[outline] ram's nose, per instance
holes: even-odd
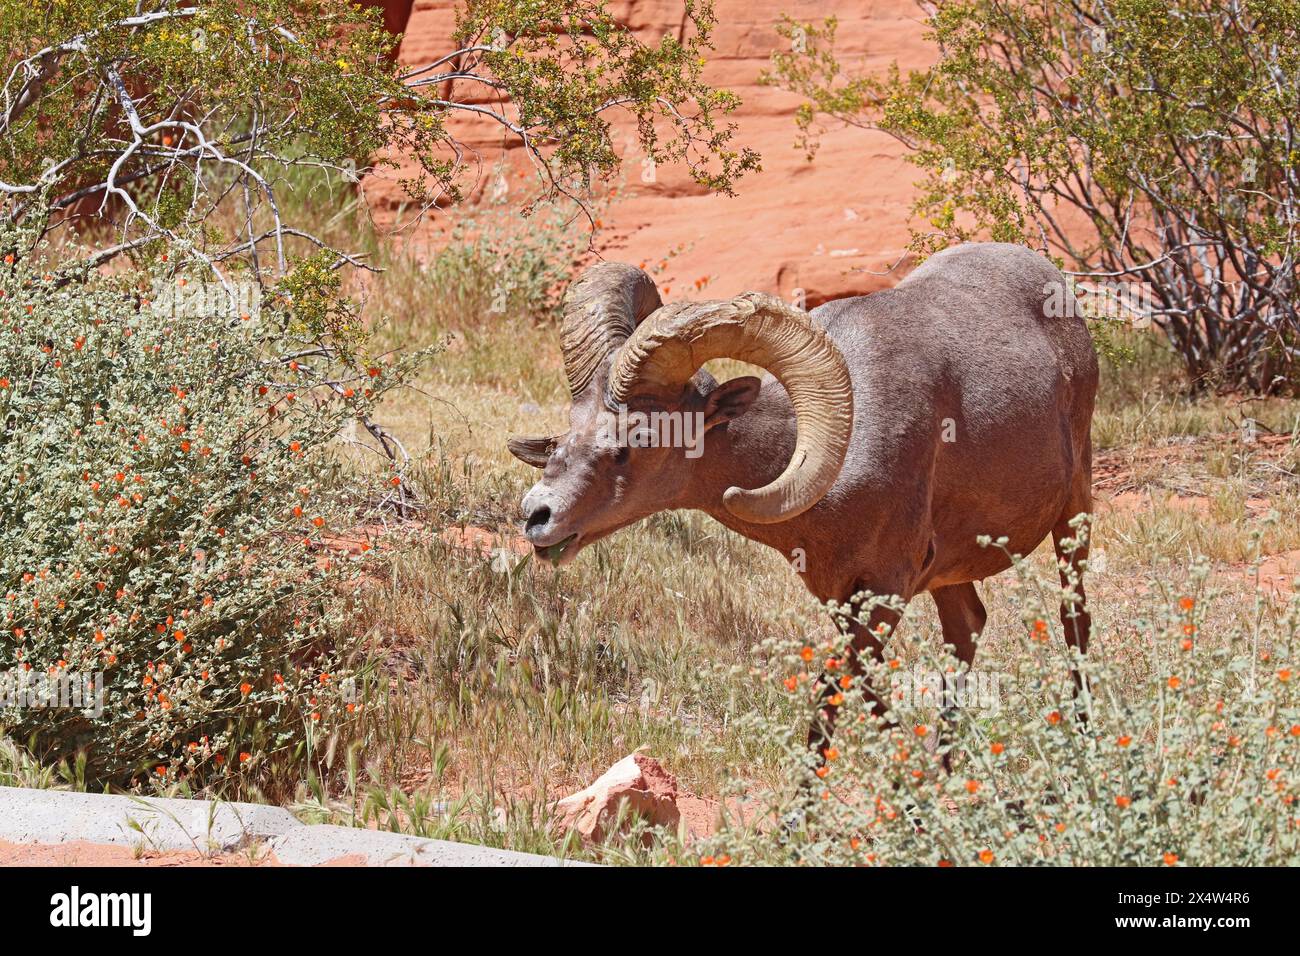
[[[559,521],[560,503],[552,490],[540,483],[528,491],[521,503],[521,511],[525,519],[525,536],[533,544],[542,548],[551,543],[551,539]]]
[[[525,536],[533,546],[538,557],[545,561],[558,564],[572,557],[576,553],[579,534],[566,532],[561,505],[556,495],[544,486],[534,486],[522,501],[521,509],[525,517]]]
[[[549,506],[542,505],[537,507],[527,514],[525,525],[525,535],[531,543],[538,544],[545,538],[548,528],[551,523],[552,513]]]

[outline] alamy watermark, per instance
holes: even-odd
[[[1090,279],[1067,277],[1064,284],[1054,281],[1046,283],[1042,288],[1044,317],[1076,317],[1122,322],[1140,330],[1150,328],[1152,316],[1155,310],[1155,296],[1153,286],[1149,283],[1112,278]]]
[[[149,307],[155,314],[177,318],[249,318],[259,315],[262,291],[258,282],[243,280],[222,282],[181,278],[173,281],[156,281],[153,286]]]
[[[152,895],[148,892],[82,892],[78,885],[72,885],[68,891],[53,894],[50,898],[49,924],[55,928],[101,927],[122,927],[131,929],[134,937],[150,936],[151,930]]]
[[[958,708],[994,715],[1002,710],[1003,684],[1010,684],[1010,675],[976,670],[954,673],[923,669],[918,666],[909,671],[894,672],[891,676],[891,700],[897,706],[908,708],[937,708],[944,710]]]
[[[91,717],[100,717],[104,709],[104,684],[102,671],[88,674],[70,671],[59,671],[52,674],[22,670],[0,671],[0,711],[38,709],[67,709],[78,710]]]
[[[703,443],[705,431],[705,417],[703,412],[667,411],[629,411],[625,405],[620,405],[616,412],[601,412],[598,426],[600,438],[621,448],[681,448],[685,450],[685,457],[692,460],[703,455]]]

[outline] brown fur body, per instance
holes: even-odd
[[[1007,537],[1009,552],[1028,555],[1050,534],[1057,542],[1074,534],[1068,522],[1090,508],[1091,447],[1089,433],[1099,371],[1088,331],[1077,309],[1047,309],[1048,302],[1074,304],[1060,272],[1042,256],[1020,246],[982,242],[938,252],[891,291],[826,303],[811,313],[843,355],[853,382],[853,431],[843,466],[826,495],[805,512],[775,523],[749,524],[723,506],[728,487],[754,488],[772,481],[788,463],[795,448],[796,420],[787,393],[774,378],[742,378],[718,385],[703,372],[684,387],[676,408],[703,414],[708,430],[703,455],[690,461],[671,448],[613,448],[596,437],[609,363],[597,369],[593,386],[574,399],[569,432],[548,447],[542,479],[525,499],[529,537],[540,550],[567,539],[556,563],[570,560],[582,546],[656,511],[695,508],[798,563],[808,590],[821,601],[847,602],[860,591],[911,598],[926,590],[936,599],[945,639],[968,664],[986,615],[973,583],[1009,567],[1004,551],[977,545],[978,536]],[[876,625],[896,623],[896,615],[878,608],[866,624],[854,625],[855,648],[880,654]],[[1061,609],[1068,641],[1086,651],[1089,621]]]

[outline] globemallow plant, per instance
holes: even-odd
[[[1300,597],[1272,607],[1262,600],[1255,617],[1224,626],[1204,562],[1194,567],[1184,591],[1154,577],[1141,585],[1148,599],[1137,617],[1117,623],[1123,634],[1113,641],[1101,625],[1085,662],[1067,648],[1048,612],[1061,590],[1045,584],[1028,561],[1017,558],[1014,603],[1021,617],[1011,647],[997,657],[977,656],[973,672],[907,628],[887,637],[884,657],[861,676],[848,669],[846,641],[771,640],[760,645],[756,667],[717,679],[759,678],[762,702],[737,720],[737,734],[778,747],[785,783],[762,793],[736,794],[748,807],[707,839],[691,845],[669,834],[652,856],[697,864],[906,866],[1087,865],[1161,866],[1290,865],[1300,851],[1300,814],[1296,802],[1300,771],[1300,672],[1295,663]],[[810,716],[829,705],[839,708],[836,735],[818,754],[807,751],[802,730]],[[863,680],[889,691],[885,719],[872,715]],[[1079,693],[1070,672],[1077,667],[1086,677]],[[834,684],[829,695],[818,673]],[[883,599],[868,597],[867,610]]]
[[[138,270],[105,278],[45,269],[39,227],[0,232],[0,580],[4,625],[0,635],[0,731],[29,747],[44,763],[83,762],[86,781],[97,785],[188,787],[252,783],[282,761],[312,754],[313,744],[348,720],[357,703],[331,652],[373,548],[367,542],[345,554],[331,542],[396,496],[403,483],[394,465],[363,473],[338,451],[384,391],[400,383],[420,354],[389,363],[365,360],[342,299],[326,310],[328,279],[310,259],[259,303],[255,283],[219,285],[211,276],[176,268],[179,257],[163,251]]]

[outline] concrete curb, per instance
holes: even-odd
[[[263,805],[168,798],[137,798],[128,796],[0,787],[0,840],[16,844],[55,844],[76,841],[132,847],[140,845],[163,851],[232,851],[260,841],[284,864],[311,866],[342,858],[371,865],[463,866],[579,866],[590,865],[543,856],[359,828],[304,824],[283,808]]]
[[[329,825],[302,825],[273,840],[270,844],[280,862],[294,865],[311,866],[346,857],[364,856],[368,865],[382,866],[403,865],[428,866],[488,866],[492,867],[571,866],[589,865],[555,858],[469,844],[422,838],[388,832]]]

